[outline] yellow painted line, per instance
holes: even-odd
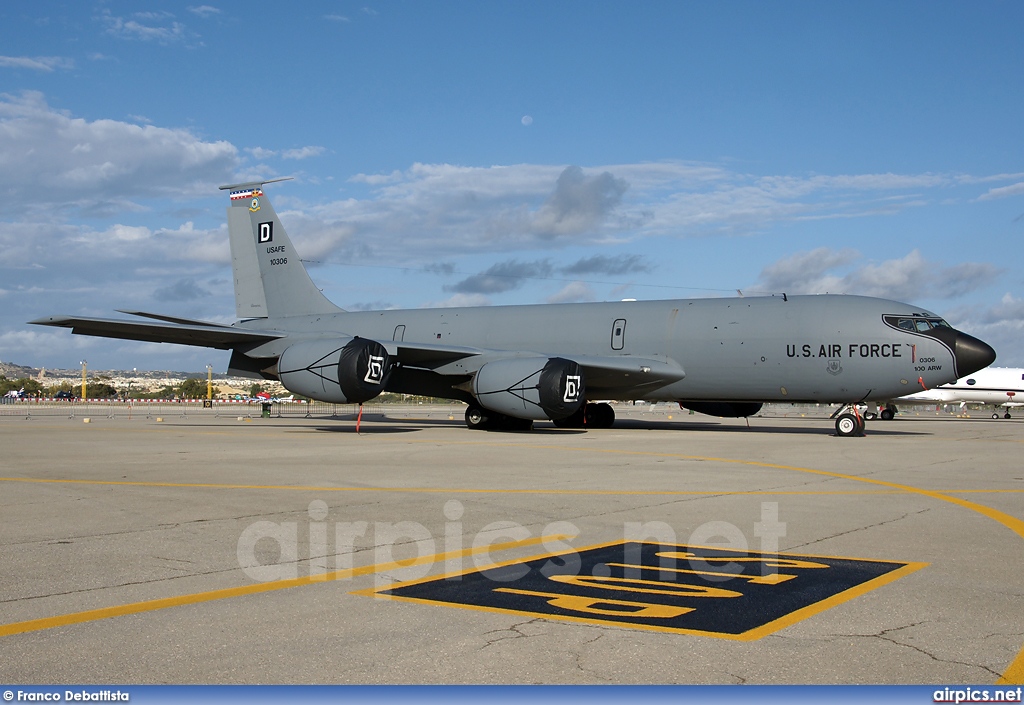
[[[656,490],[586,490],[529,488],[525,489],[496,488],[408,487],[365,486],[361,487],[282,485],[257,485],[214,483],[184,483],[137,481],[114,481],[61,478],[51,479],[0,477],[0,482],[11,482],[53,484],[69,484],[210,489],[333,492],[379,492],[477,494],[532,494],[586,496],[746,496],[848,496],[905,494],[907,490],[807,490],[797,491],[777,490],[737,491],[724,490],[712,491]],[[961,489],[937,490],[937,492],[962,494],[977,493],[1024,493],[1023,489]],[[721,462],[742,463],[746,461],[704,458]]]
[[[0,625],[0,637],[42,630],[132,614],[142,613],[175,607],[322,583],[338,580],[346,580],[361,576],[431,563],[488,552],[530,546],[549,541],[565,539],[565,536],[552,535],[474,548],[465,549],[403,560],[288,579],[258,583],[204,592],[126,604],[50,617]]]

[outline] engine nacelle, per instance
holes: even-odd
[[[290,392],[322,401],[337,403],[362,403],[376,397],[383,391],[392,366],[389,356],[384,346],[375,341],[356,337],[348,340],[317,340],[298,343],[287,348],[278,360],[278,371],[282,383]]]
[[[573,415],[585,403],[585,385],[582,370],[577,362],[561,358],[530,357],[501,359],[484,364],[473,379],[473,394],[482,407],[514,418],[540,420],[545,419],[560,420]]]
[[[720,417],[736,418],[751,416],[759,412],[763,405],[762,403],[742,402],[727,402],[685,401],[680,403],[680,407],[704,414]]]

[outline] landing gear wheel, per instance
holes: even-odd
[[[555,426],[559,428],[584,428],[584,417],[587,405],[583,404],[570,416],[559,419],[554,419],[552,420]]]
[[[865,424],[863,419],[852,413],[846,412],[837,417],[835,424],[837,435],[843,437],[862,436],[864,433]]]
[[[472,430],[483,430],[487,428],[490,421],[488,414],[481,408],[474,405],[470,405],[465,412],[465,421],[468,428]]]
[[[997,419],[999,418],[999,414],[996,412],[997,413],[993,413],[992,416],[993,419]]]
[[[615,418],[615,413],[613,408],[607,403],[601,403],[597,404],[588,404],[586,407],[586,421],[587,425],[597,428],[610,428],[614,424]]]
[[[504,431],[533,431],[533,420],[529,419],[523,419],[502,415],[492,421],[492,429]]]
[[[1005,419],[1011,419],[1011,414],[1008,412],[1006,412],[1003,417]]]
[[[893,420],[895,413],[892,409],[888,408],[884,408],[880,413],[880,419],[887,421]]]

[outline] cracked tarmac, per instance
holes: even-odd
[[[624,410],[621,427],[578,433],[538,424],[539,434],[469,432],[460,421],[364,418],[362,435],[347,421],[261,419],[245,424],[226,418],[153,419],[0,419],[0,494],[0,682],[26,683],[994,683],[1009,672],[1019,677],[1024,635],[1024,537],[1000,517],[1024,521],[1024,481],[1019,477],[1024,421],[903,416],[869,423],[865,438],[837,438],[828,418],[755,418],[750,421],[688,416],[652,421]],[[535,616],[378,599],[353,593],[383,586],[389,578],[408,580],[469,570],[492,561],[541,556],[547,548],[537,543],[502,550],[498,543],[559,532],[576,548],[622,540],[629,525],[658,531],[660,540],[760,549],[764,503],[778,504],[778,551],[929,565],[751,642],[560,621]],[[195,594],[202,600],[63,624],[52,617]],[[249,559],[296,584],[265,592],[239,590],[259,584],[241,565]],[[257,524],[281,533],[245,543]],[[3,630],[23,621],[32,627],[15,634]]]

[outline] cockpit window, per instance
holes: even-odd
[[[916,316],[911,317],[891,316],[885,316],[884,320],[889,325],[904,330],[915,332],[923,332],[925,333],[937,328],[952,328],[945,320],[936,317]]]

